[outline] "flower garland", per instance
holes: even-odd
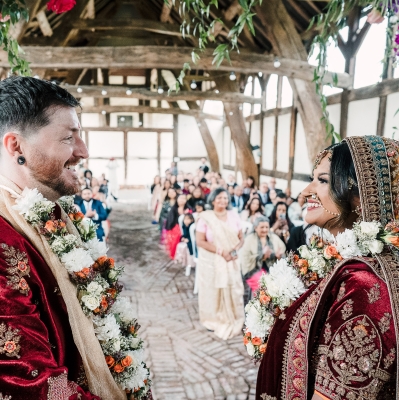
[[[256,361],[261,359],[266,350],[268,338],[276,320],[286,318],[284,311],[289,306],[320,279],[326,277],[333,269],[336,264],[344,259],[382,253],[384,245],[391,245],[399,249],[399,221],[388,223],[384,229],[378,221],[355,223],[352,230],[347,229],[336,236],[334,243],[328,243],[316,235],[312,236],[309,246],[305,245],[299,248],[300,257],[291,252],[287,259],[278,260],[270,269],[269,274],[263,274],[259,282],[260,286],[254,297],[245,307],[246,316],[243,340],[249,355]]]
[[[96,225],[75,209],[72,197],[65,197],[58,201],[79,232],[83,245],[79,245],[77,236],[68,233],[65,221],[56,218],[54,214],[56,204],[46,199],[35,189],[29,189],[25,188],[13,207],[17,211],[46,238],[52,250],[58,257],[69,273],[71,280],[77,285],[77,295],[84,313],[92,319],[96,336],[101,345],[106,362],[114,379],[121,389],[133,398],[138,400],[151,398],[149,370],[144,362],[143,341],[137,336],[137,332],[140,327],[132,314],[131,306],[127,299],[119,296],[123,286],[118,283],[118,279],[124,268],[119,266],[115,266],[114,260],[106,255],[107,250],[105,244],[96,238]]]

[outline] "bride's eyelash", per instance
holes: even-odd
[[[322,178],[318,178],[319,182],[322,183],[328,183],[328,181],[327,180]]]

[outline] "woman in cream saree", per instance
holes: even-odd
[[[229,200],[228,194],[225,189],[219,188],[209,195],[209,202],[213,209],[201,213],[197,225],[197,244],[199,251],[197,272],[198,276],[200,322],[208,329],[214,331],[216,335],[222,339],[226,340],[240,334],[242,330],[244,319],[243,296],[244,291],[241,274],[236,252],[242,245],[242,235],[240,218],[234,211],[228,210]]]

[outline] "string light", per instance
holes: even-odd
[[[164,89],[161,87],[158,88],[158,93],[161,94],[165,93],[164,92]]]
[[[106,111],[104,110],[103,109],[101,113],[103,114],[101,115],[106,115]]]
[[[102,90],[101,94],[105,96],[107,93],[107,91],[106,90]]]
[[[132,94],[132,90],[128,89],[126,91],[126,95],[131,95]]]
[[[122,122],[124,122],[125,121],[125,117],[121,117],[120,120]]]
[[[139,126],[142,126],[143,124],[140,120],[138,123]]]
[[[275,58],[274,62],[274,66],[275,68],[279,68],[281,65],[281,63],[279,59],[277,58]]]
[[[197,88],[197,84],[196,84],[195,80],[193,80],[190,85],[191,89],[193,89],[193,90]]]
[[[215,92],[217,94],[219,94],[219,90],[216,89]]]
[[[229,78],[231,81],[235,81],[237,78],[234,72],[231,72]]]
[[[229,115],[232,116],[233,114],[232,110],[230,113],[229,111]]]
[[[82,93],[83,91],[84,90],[80,87],[78,87],[77,90],[78,93]]]
[[[34,75],[35,80],[36,79],[40,79],[39,75]]]
[[[258,76],[261,77],[263,76],[263,73],[262,72],[258,72]]]

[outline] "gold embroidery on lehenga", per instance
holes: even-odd
[[[344,303],[342,310],[341,311],[343,320],[346,320],[352,315],[353,311],[353,304],[354,304],[353,300],[349,299]]]
[[[380,285],[377,283],[375,283],[373,287],[367,292],[368,299],[370,304],[372,304],[379,300],[381,298],[380,291]]]
[[[341,301],[344,296],[346,291],[345,287],[345,283],[344,281],[341,285],[336,299],[338,302]]]
[[[384,369],[389,369],[389,368],[393,363],[395,359],[395,355],[396,353],[395,348],[393,348],[389,351],[391,352],[385,357],[383,361],[384,365]]]
[[[7,277],[8,280],[7,285],[23,294],[28,295],[30,289],[28,283],[24,277],[29,276],[30,270],[28,263],[28,259],[26,253],[20,251],[11,246],[7,246],[4,242],[1,246],[4,250],[3,254],[6,262],[9,266],[7,269],[8,274]]]
[[[4,354],[8,357],[13,357],[20,358],[19,352],[20,350],[20,346],[19,344],[21,336],[18,335],[20,329],[14,329],[10,326],[6,327],[8,326],[4,323],[0,323],[0,354]]]
[[[316,390],[330,398],[342,398],[352,400],[364,399],[369,400],[375,400],[383,385],[391,379],[391,375],[380,368],[381,358],[381,338],[378,331],[369,317],[364,315],[355,317],[343,324],[336,332],[330,345],[320,345],[318,351],[320,357],[316,377]]]
[[[261,394],[260,398],[261,397],[264,400],[277,400],[277,398],[273,396],[270,396],[266,394]]]
[[[390,326],[391,319],[392,317],[390,313],[384,313],[384,315],[380,320],[378,323],[381,333],[383,334],[387,332],[389,330]]]
[[[11,400],[12,398],[12,396],[8,396],[8,395],[3,396],[2,392],[1,394],[0,392],[0,400]]]
[[[331,327],[332,326],[328,323],[325,324],[324,333],[324,338],[325,344],[328,344],[330,342],[332,334]]]
[[[47,397],[48,400],[64,400],[77,393],[77,386],[76,382],[68,381],[67,374],[66,372],[56,377],[52,377],[48,378],[48,385],[49,385]]]

